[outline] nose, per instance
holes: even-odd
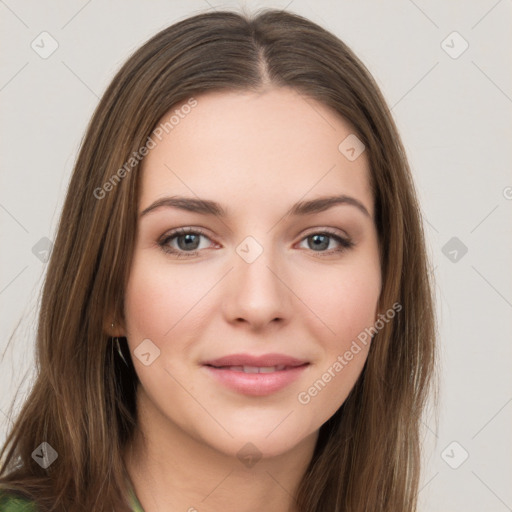
[[[273,323],[283,325],[289,321],[291,309],[291,297],[292,293],[286,283],[286,276],[278,256],[269,249],[264,248],[260,255],[253,261],[249,258],[241,257],[236,251],[233,257],[233,270],[229,273],[223,303],[223,312],[228,322],[233,323],[245,323],[254,330],[260,330]]]

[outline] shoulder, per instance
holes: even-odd
[[[12,491],[7,491],[0,489],[0,512],[38,512],[34,502],[26,498],[21,497],[21,495]]]

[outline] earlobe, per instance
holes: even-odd
[[[119,337],[119,338],[126,337],[123,314],[118,312],[120,308],[112,305],[108,307],[103,318],[103,329],[105,333],[110,337],[114,338]]]
[[[126,337],[124,328],[119,322],[117,323],[111,320],[107,320],[107,324],[104,328],[105,332],[109,335],[108,336],[113,338]]]

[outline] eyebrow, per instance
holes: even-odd
[[[180,196],[174,196],[160,198],[147,207],[140,214],[140,218],[157,209],[164,207],[175,208],[196,213],[224,218],[228,216],[227,210],[223,208],[220,204],[214,201],[205,199]],[[326,210],[338,205],[349,205],[355,207],[368,217],[372,217],[362,202],[353,197],[345,195],[336,195],[323,197],[307,201],[298,202],[291,207],[285,215],[298,216],[315,214]]]

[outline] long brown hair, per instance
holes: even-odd
[[[32,497],[43,510],[94,511],[126,509],[127,475],[123,460],[124,451],[136,427],[136,397],[138,382],[126,343],[121,344],[128,366],[119,357],[104,327],[114,319],[123,319],[124,286],[130,269],[136,230],[140,161],[125,165],[145,145],[160,119],[175,105],[208,91],[235,90],[261,91],[265,87],[289,87],[328,106],[350,123],[366,148],[371,172],[382,272],[382,290],[378,307],[384,312],[398,301],[403,309],[375,335],[363,372],[343,405],[321,428],[315,452],[295,497],[302,512],[410,512],[416,509],[420,464],[420,426],[436,367],[435,330],[432,286],[420,213],[404,148],[384,99],[369,71],[345,44],[329,32],[303,17],[285,11],[265,10],[253,16],[226,11],[198,14],[160,31],[132,55],[117,74],[103,96],[89,124],[69,186],[44,285],[37,334],[37,377],[29,396],[14,423],[1,453],[0,482],[3,488],[18,489]],[[58,460],[44,470],[30,455],[44,441],[58,452]],[[123,179],[112,178],[124,165]]]

